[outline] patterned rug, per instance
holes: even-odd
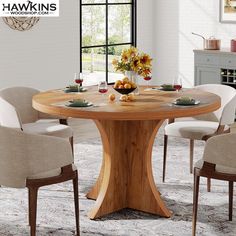
[[[129,210],[124,210],[107,216],[98,220],[89,220],[87,214],[93,205],[94,201],[86,199],[85,195],[94,183],[98,175],[101,163],[102,149],[100,140],[94,140],[87,142],[83,142],[75,145],[75,161],[79,169],[80,207],[80,219],[81,235],[87,236],[94,235],[102,235],[109,236],[113,235],[126,236],[187,236],[191,235],[192,205],[192,191],[193,177],[189,173],[189,154],[188,141],[171,138],[169,143],[168,154],[166,183],[163,184],[161,180],[162,166],[163,140],[163,135],[159,133],[153,151],[153,170],[156,183],[168,208],[173,212],[172,217],[168,219],[140,212]],[[65,236],[74,235],[75,231],[74,209],[73,200],[72,184],[69,182],[44,188],[39,192],[37,227],[37,236],[54,235]],[[236,231],[235,216],[232,223],[228,221],[228,192],[227,183],[219,181],[212,181],[212,192],[207,194],[206,187],[206,181],[202,178],[200,190],[199,209],[197,228],[197,235],[216,236],[226,235],[231,236],[236,235]],[[12,235],[17,236],[29,235],[29,229],[27,221],[27,193],[26,189],[20,189],[0,188],[0,235],[8,236]],[[197,142],[195,149],[195,161],[202,156],[204,142]]]

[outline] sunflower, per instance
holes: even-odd
[[[140,58],[140,63],[147,66],[151,66],[152,58],[147,54],[142,54]]]
[[[128,62],[129,60],[129,54],[127,50],[124,50],[122,53],[121,58],[123,62]]]
[[[138,52],[137,48],[133,47],[130,47],[127,51],[128,56],[131,58],[132,58],[136,57]]]
[[[146,68],[142,70],[140,75],[144,77],[146,77],[151,74],[151,72],[150,68]]]
[[[140,60],[138,56],[137,56],[134,58],[133,59],[131,63],[131,68],[136,72],[138,72],[140,68]]]
[[[116,71],[119,71],[123,73],[126,71],[133,71],[140,75],[144,77],[148,76],[151,72],[152,64],[151,65],[152,59],[148,54],[143,53],[139,53],[137,48],[133,47],[128,48],[130,49],[125,49],[122,51],[121,58],[120,60],[114,59],[113,58],[112,64]]]

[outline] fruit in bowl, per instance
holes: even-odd
[[[128,77],[125,77],[121,80],[117,80],[114,85],[113,87],[115,90],[121,94],[128,94],[134,91],[137,87],[137,86],[134,82],[130,81]]]

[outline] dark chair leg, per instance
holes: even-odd
[[[31,208],[31,201],[30,194],[30,190],[28,187],[28,216],[29,226],[31,226],[31,213],[30,208],[31,210],[30,206]]]
[[[234,183],[233,181],[229,181],[229,221],[232,221],[233,211],[233,191]]]
[[[64,125],[68,125],[68,123],[67,119],[59,119],[59,123]]]
[[[29,190],[29,219],[30,231],[30,235],[32,236],[36,236],[36,224],[37,208],[37,201],[38,189],[39,188],[35,187],[28,186]]]
[[[76,176],[73,180],[74,197],[75,211],[76,222],[76,226],[77,236],[81,235],[80,234],[79,223],[79,202],[78,197],[79,199],[78,192],[78,174],[76,171]]]
[[[194,140],[190,139],[190,172],[192,175],[193,171],[193,160],[194,146]]]
[[[207,192],[211,192],[211,178],[207,178]]]
[[[196,234],[196,224],[197,218],[198,204],[199,188],[200,178],[201,177],[196,174],[196,171],[194,171],[194,185],[193,202],[193,211],[192,228],[192,236],[195,236]]]
[[[166,135],[164,135],[164,148],[163,163],[163,174],[162,179],[164,183],[165,181],[165,177],[166,169],[166,165],[167,151],[168,140],[168,136]]]

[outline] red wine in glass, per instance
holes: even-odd
[[[174,87],[174,89],[178,91],[182,89],[182,85],[178,85],[176,84],[172,87]]]
[[[74,80],[76,81],[74,82],[80,85],[78,86],[82,86],[83,78],[83,74],[82,73],[78,74],[80,73],[75,73]]]
[[[150,81],[152,79],[151,76],[146,76],[148,77],[144,77],[145,82],[146,81]]]
[[[147,83],[147,89],[144,89],[148,91],[149,89],[148,90],[150,79],[151,81],[152,77],[150,74],[148,76],[144,77],[144,79]]]
[[[99,90],[100,93],[105,94],[108,90],[109,89],[105,89],[101,88]]]
[[[100,81],[98,85],[98,89],[99,93],[103,94],[103,96],[106,92],[107,94],[108,89],[107,82],[105,81]]]
[[[173,85],[174,89],[178,92],[182,89],[182,78],[178,76],[174,78]]]

